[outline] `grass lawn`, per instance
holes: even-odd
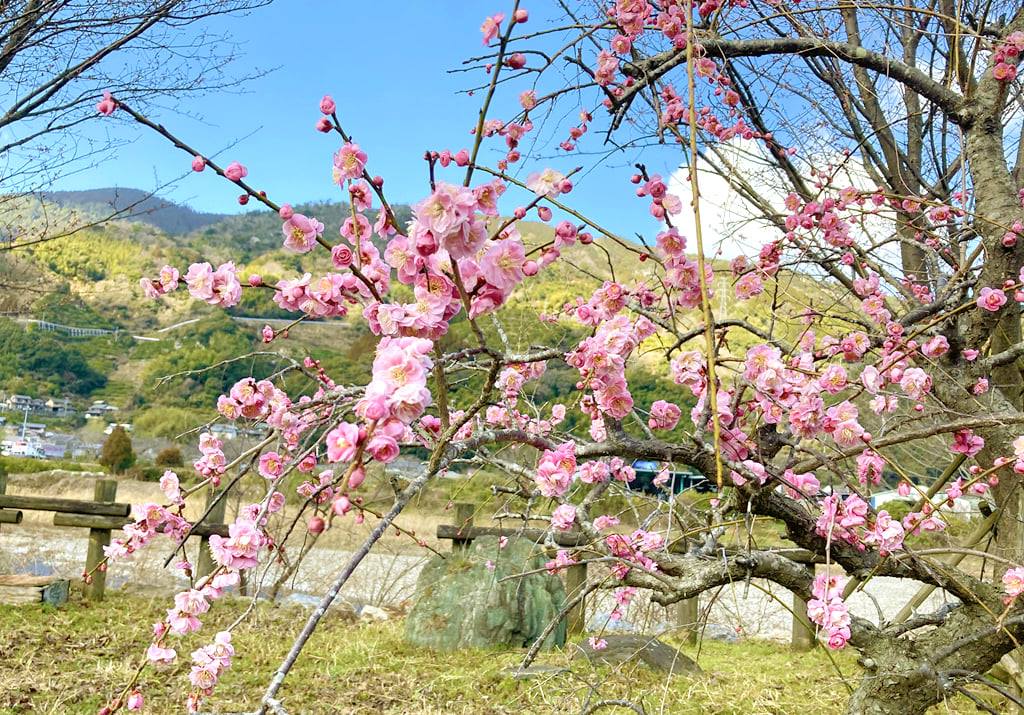
[[[821,648],[809,653],[793,653],[785,645],[754,641],[734,644],[706,641],[700,650],[685,648],[707,672],[704,678],[667,677],[640,666],[623,672],[592,668],[583,661],[570,661],[565,651],[546,654],[538,662],[572,668],[569,672],[516,682],[500,671],[518,662],[519,653],[471,650],[441,655],[404,644],[401,620],[360,625],[329,615],[311,641],[283,688],[283,701],[291,714],[338,713],[480,714],[577,713],[601,699],[627,698],[641,702],[647,713],[793,713],[822,715],[842,712],[847,690],[834,665]],[[148,642],[150,626],[168,606],[168,599],[150,599],[114,594],[99,606],[75,600],[62,609],[27,606],[0,606],[0,713],[94,713],[128,676]],[[236,659],[203,710],[220,713],[251,710],[305,617],[302,609],[260,605],[248,621],[235,630]],[[179,640],[179,665],[161,673],[147,670],[142,679],[149,714],[184,712],[182,695],[187,688],[187,654],[207,642],[247,604],[241,600],[217,603],[202,631]],[[837,654],[836,663],[852,685],[860,675],[852,652]],[[963,700],[936,708],[935,712],[973,712]],[[625,709],[601,708],[600,713],[626,713]]]

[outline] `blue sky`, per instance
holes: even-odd
[[[224,161],[239,160],[249,168],[248,180],[281,203],[342,197],[330,180],[330,159],[339,142],[337,136],[314,132],[320,97],[327,92],[335,98],[342,123],[369,155],[371,172],[384,176],[390,201],[413,202],[428,194],[425,165],[420,158],[424,150],[467,147],[483,93],[471,98],[458,92],[486,79],[482,72],[449,74],[463,59],[483,51],[478,27],[486,15],[504,9],[504,3],[447,0],[359,3],[280,0],[245,17],[230,19],[216,29],[227,28],[244,47],[237,73],[254,67],[278,69],[245,85],[242,93],[212,94],[188,104],[168,103],[154,116],[192,145]],[[93,130],[134,139],[98,165],[65,180],[56,188],[75,189],[116,185],[151,190],[188,172],[190,159],[158,137],[122,121],[94,123]],[[628,180],[635,155],[620,155],[580,179],[571,197],[573,205],[624,236],[657,231],[657,224],[647,213],[647,201],[634,198]],[[231,212],[242,210],[236,203],[237,189],[208,172],[190,175],[159,193],[204,211]],[[509,118],[525,85],[510,84],[490,116]],[[676,167],[677,150],[644,155],[651,169],[668,175]],[[523,175],[548,164],[564,170],[596,158],[562,156],[519,168]],[[582,148],[600,152],[604,117],[598,117]],[[540,30],[555,19],[524,3],[532,11],[528,29]],[[481,156],[489,164],[501,157],[496,149]],[[559,141],[571,124],[562,123]]]

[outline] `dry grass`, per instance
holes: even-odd
[[[707,641],[700,650],[684,648],[706,670],[705,678],[668,677],[640,667],[614,672],[571,660],[565,651],[545,654],[540,661],[570,670],[521,682],[504,676],[502,670],[517,663],[522,653],[472,650],[440,654],[411,647],[402,640],[402,622],[354,624],[340,616],[328,615],[282,690],[285,704],[294,714],[347,713],[517,715],[524,713],[576,713],[601,698],[627,698],[642,704],[647,713],[696,714],[805,713],[819,715],[842,713],[847,692],[844,681],[855,684],[860,672],[850,652],[837,655],[840,673],[822,650],[796,654],[778,644],[754,641],[734,645]],[[159,618],[168,601],[115,595],[99,606],[75,601],[60,610],[36,607],[0,607],[0,713],[93,713],[127,676],[148,641],[150,623]],[[305,618],[303,610],[262,605],[235,631],[236,661],[205,708],[210,712],[236,712],[254,707],[265,684]],[[187,667],[180,665],[164,672],[147,671],[142,680],[150,713],[184,712],[181,697],[187,685]],[[178,651],[185,657],[245,607],[241,600],[218,603],[203,632],[182,639]],[[974,710],[959,700],[935,709],[935,713],[968,713]],[[627,712],[610,708],[600,712]]]

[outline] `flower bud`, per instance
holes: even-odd
[[[354,469],[349,476],[349,488],[356,489],[361,485],[365,479],[365,471],[361,466]]]

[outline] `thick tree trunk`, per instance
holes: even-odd
[[[1003,87],[987,78],[980,85],[975,99],[978,107],[988,108],[979,112],[974,125],[966,132],[965,150],[975,191],[977,217],[973,226],[984,242],[986,255],[977,287],[1000,287],[1006,279],[1015,280],[1024,261],[1024,240],[1011,247],[1002,246],[1001,237],[1014,222],[1024,219],[1016,184],[1003,154],[1003,127],[999,114],[1003,104]],[[1005,508],[996,529],[995,547],[998,554],[1015,562],[1024,562],[1024,499],[1021,494],[1021,477],[1008,469],[1001,472],[999,484],[994,491],[996,502]],[[989,353],[995,354],[1022,341],[1020,310],[1012,299],[997,316],[988,316],[980,311],[973,316],[965,347],[981,347],[986,339],[991,338]],[[1003,405],[1020,411],[1024,406],[1021,385],[1021,361],[993,369],[990,386],[1006,401]],[[996,441],[984,434],[989,447],[996,447]],[[1007,444],[1000,444],[1001,454],[1008,454]],[[999,434],[1005,443],[1007,435]]]
[[[982,586],[978,593],[978,603],[974,605],[965,604],[954,610],[932,630],[919,631],[913,636],[894,637],[878,632],[860,635],[856,646],[862,655],[860,662],[865,670],[862,681],[848,702],[847,715],[923,715],[932,706],[941,702],[952,692],[963,673],[985,673],[1019,642],[1022,634],[1022,624],[1006,622],[1005,628],[993,630],[993,612],[1000,610],[999,590]]]
[[[848,715],[919,715],[925,713],[930,706],[942,700],[944,695],[934,675],[927,675],[930,669],[924,668],[920,654],[915,654],[911,643],[903,641],[880,641],[876,646],[866,649],[860,662],[865,666],[865,674],[860,685],[851,696],[846,711]]]
[[[869,680],[865,680],[850,698],[847,709],[847,715],[922,715],[934,704],[941,701],[943,696],[929,697],[923,684],[915,682],[914,674],[888,672]]]

